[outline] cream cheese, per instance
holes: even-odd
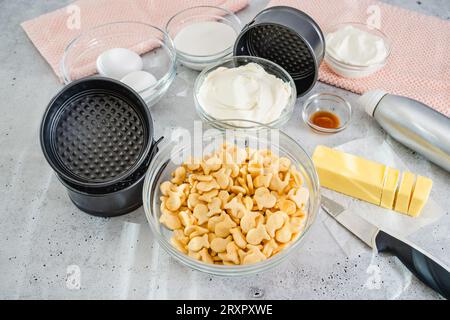
[[[388,50],[384,40],[380,37],[350,25],[348,25],[326,35],[326,50],[331,56],[341,62],[353,65],[364,66],[369,66],[383,62],[388,54]]]
[[[291,96],[291,89],[290,85],[279,78],[266,72],[263,67],[255,63],[250,63],[234,68],[220,67],[208,74],[201,85],[197,96],[199,104],[207,114],[217,119],[234,119],[251,120],[266,124],[278,119],[288,104]]]

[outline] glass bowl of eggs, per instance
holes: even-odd
[[[151,230],[161,247],[182,264],[203,272],[224,276],[238,276],[261,272],[277,265],[294,253],[299,254],[299,248],[315,219],[319,208],[320,198],[318,177],[311,159],[299,144],[284,133],[272,128],[260,125],[258,130],[248,129],[249,124],[231,129],[217,129],[217,123],[202,125],[202,130],[181,129],[175,136],[184,138],[166,141],[154,158],[146,174],[143,191],[143,205]],[[236,119],[224,120],[234,124]]]
[[[92,28],[71,41],[65,49],[60,65],[62,77],[65,84],[87,76],[98,75],[118,80],[134,89],[144,100],[148,106],[152,106],[166,93],[176,74],[176,54],[172,40],[165,32],[157,27],[148,24],[136,22],[115,22]]]

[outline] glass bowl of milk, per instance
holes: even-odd
[[[325,61],[330,68],[337,74],[345,78],[363,78],[371,75],[384,67],[391,52],[391,42],[387,35],[377,28],[364,23],[348,22],[339,24],[329,27],[326,31],[325,39],[326,43]]]
[[[177,55],[178,60],[187,67],[199,71],[208,66],[232,54],[235,41],[242,28],[241,20],[232,12],[224,8],[212,6],[196,6],[181,11],[170,18],[166,25],[166,31],[173,40]]]

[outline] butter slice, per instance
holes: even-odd
[[[350,196],[378,205],[380,204],[386,169],[385,165],[323,146],[317,146],[313,155],[313,161],[319,176],[321,186],[325,187]]]
[[[394,210],[402,213],[407,214],[415,180],[415,174],[408,172],[404,172],[402,176],[402,180],[398,189],[398,190],[395,202],[395,208]]]
[[[422,176],[418,176],[416,182],[410,203],[408,211],[408,215],[415,217],[419,215],[427,201],[432,188],[432,180],[428,178]]]
[[[383,186],[381,199],[380,206],[384,208],[391,209],[393,208],[395,197],[396,191],[398,186],[399,176],[400,175],[399,170],[388,167],[387,166],[386,172],[386,176],[384,186]]]

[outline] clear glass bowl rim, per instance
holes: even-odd
[[[118,21],[99,25],[89,29],[79,35],[70,41],[64,50],[64,53],[60,63],[60,69],[65,85],[75,80],[69,80],[70,78],[66,69],[66,63],[67,56],[72,48],[74,46],[83,38],[87,36],[92,32],[109,26],[118,25],[133,24],[148,27],[155,30],[159,32],[163,35],[162,41],[167,41],[169,45],[166,45],[170,54],[171,62],[169,69],[164,76],[160,78],[157,82],[150,86],[138,92],[138,93],[142,93],[155,88],[162,86],[175,77],[176,71],[176,64],[177,60],[176,53],[173,41],[167,33],[163,30],[156,26],[150,24],[134,21]]]
[[[341,61],[336,58],[325,49],[325,59],[328,58],[334,63],[342,67],[351,69],[358,70],[369,68],[376,66],[384,65],[388,59],[392,51],[392,44],[390,38],[380,29],[373,26],[369,28],[369,27],[366,23],[358,22],[344,22],[329,26],[325,32],[325,40],[327,34],[335,31],[342,27],[349,25],[361,27],[365,29],[374,30],[385,42],[388,51],[386,56],[383,60],[378,63],[376,63],[369,65],[361,65],[346,63]]]
[[[246,129],[264,127],[279,127],[288,122],[292,115],[297,98],[297,94],[295,82],[289,73],[279,65],[269,60],[260,57],[252,56],[243,56],[234,56],[222,59],[216,63],[206,67],[201,72],[197,77],[194,84],[193,93],[196,111],[201,119],[210,123],[215,123],[219,125],[226,121],[232,121],[229,119],[217,119],[209,115],[201,106],[197,97],[197,93],[206,76],[206,74],[224,64],[237,59],[248,60],[256,63],[261,62],[266,63],[277,69],[289,80],[289,84],[291,88],[291,95],[286,107],[281,116],[277,119],[265,124],[260,123],[255,121],[239,119],[236,121],[244,121],[255,124],[255,126]],[[232,125],[228,125],[233,128],[239,128],[239,126]]]
[[[167,160],[158,164],[153,161],[164,153],[170,153],[170,144],[163,146],[154,157],[149,167],[145,176],[143,191],[143,205],[146,217],[152,232],[155,236],[158,242],[170,256],[174,257],[183,264],[199,271],[220,276],[241,276],[265,271],[278,265],[291,255],[300,245],[317,218],[320,205],[320,188],[319,179],[311,158],[305,150],[292,138],[280,130],[280,136],[283,136],[291,144],[295,145],[306,158],[311,168],[313,168],[311,179],[314,189],[309,191],[314,193],[314,203],[309,203],[308,219],[312,219],[310,224],[306,226],[302,233],[294,242],[272,257],[264,261],[252,264],[231,266],[217,265],[205,263],[194,259],[179,251],[168,242],[158,231],[159,223],[155,223],[150,206],[152,186],[155,182],[154,179],[157,175],[159,167],[165,164]],[[274,129],[260,123],[258,128],[269,130]],[[247,130],[249,127],[237,127],[232,130]],[[238,119],[227,119],[223,121],[242,121]],[[211,127],[216,127],[212,123]],[[248,120],[248,122],[257,122]]]
[[[165,31],[169,36],[169,29],[170,23],[180,15],[194,9],[199,9],[204,8],[215,9],[220,10],[224,12],[233,19],[235,20],[234,22],[238,24],[241,30],[242,28],[242,23],[238,16],[231,11],[225,8],[216,6],[204,5],[195,6],[184,9],[179,11],[171,17],[168,21],[165,26]],[[228,55],[233,51],[234,44],[219,52],[209,55],[193,55],[179,50],[174,46],[175,50],[180,57],[190,59],[203,59],[200,63],[207,63],[212,61],[216,61],[216,60]],[[204,60],[208,58],[212,58],[209,60]]]

